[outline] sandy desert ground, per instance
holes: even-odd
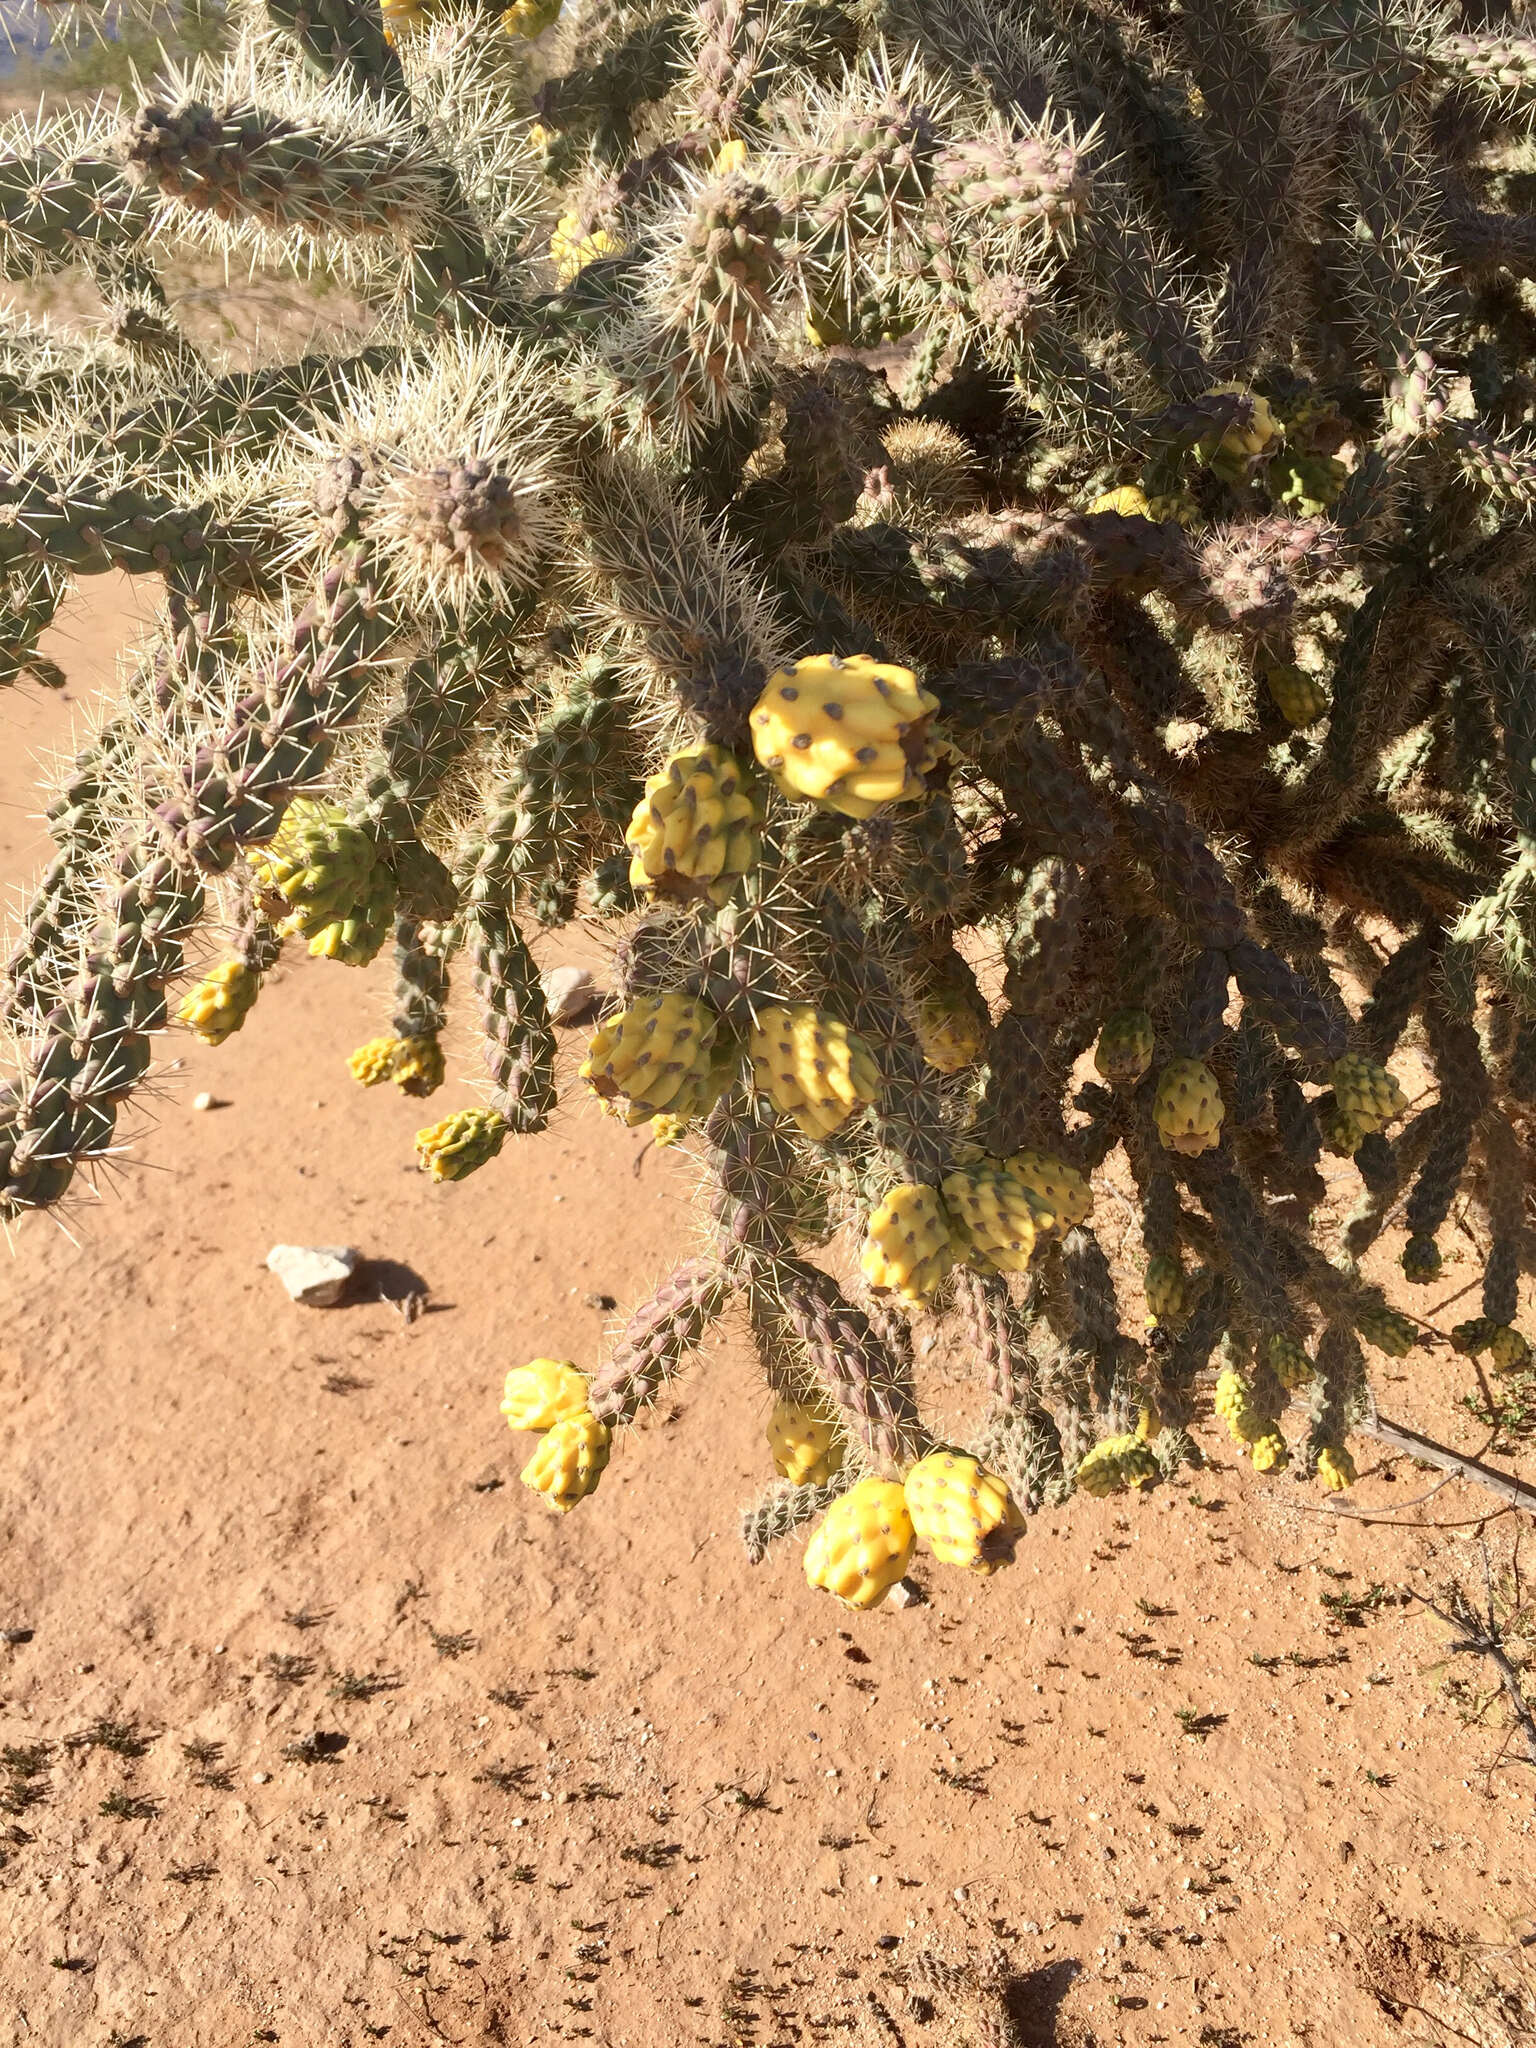
[[[1016,2039],[1029,2044],[1386,2044],[1536,2039],[1536,1773],[1443,1695],[1442,1642],[1407,1592],[1477,1575],[1480,1539],[1506,1561],[1518,1532],[1484,1495],[1370,1453],[1351,1505],[1384,1521],[1342,1520],[1307,1486],[1261,1483],[1212,1435],[1210,1469],[1131,1501],[1078,1501],[1033,1521],[1014,1570],[985,1585],[924,1567],[928,1604],[855,1618],[805,1589],[796,1542],[753,1570],[736,1540],[737,1509],[770,1476],[758,1399],[732,1336],[712,1341],[657,1417],[624,1441],[595,1500],[561,1519],[515,1482],[525,1452],[496,1414],[503,1371],[537,1351],[590,1359],[613,1320],[692,1244],[688,1168],[569,1097],[558,1126],[459,1187],[431,1188],[411,1164],[419,1105],[355,1089],[343,1058],[383,1017],[388,970],[287,963],[245,1031],[218,1052],[168,1037],[166,1086],[117,1187],[62,1228],[38,1218],[0,1261],[0,2039],[14,2048],[363,2048],[364,2043],[909,2044],[1003,2040],[965,1983],[924,1982],[925,1957],[958,1966],[998,1945]],[[27,685],[0,700],[0,878],[18,885],[40,860],[36,752],[62,746],[103,685],[143,594],[109,581],[91,588],[47,644],[70,675],[63,697]],[[1396,1416],[1471,1450],[1488,1435],[1459,1404],[1469,1371],[1441,1345],[1381,1375]],[[369,1260],[350,1306],[293,1307],[261,1262],[273,1242],[353,1242]],[[1472,1243],[1416,1310],[1443,1331],[1477,1272]],[[941,1330],[925,1364],[941,1400],[957,1399],[964,1368]],[[1536,1478],[1536,1434],[1511,1422],[1504,1464]],[[546,962],[590,959],[579,933],[544,941]],[[468,1027],[443,1101],[468,1099]]]

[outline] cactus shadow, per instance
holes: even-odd
[[[450,1309],[455,1304],[431,1301],[429,1282],[409,1264],[390,1258],[364,1258],[355,1267],[345,1299],[350,1304],[387,1303],[408,1312],[409,1319]]]
[[[1003,1995],[1019,2048],[1093,2048],[1093,2036],[1077,2026],[1067,2033],[1060,2031],[1060,2010],[1063,2000],[1083,1969],[1078,1959],[1068,1957],[1018,1976],[1010,1976]]]

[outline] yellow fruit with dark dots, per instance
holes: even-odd
[[[1272,1430],[1272,1420],[1262,1414],[1252,1401],[1250,1384],[1244,1376],[1229,1366],[1218,1375],[1214,1398],[1215,1411],[1225,1422],[1234,1441],[1244,1444],[1253,1444]]]
[[[917,1183],[902,1183],[890,1189],[869,1216],[861,1258],[861,1271],[876,1291],[893,1291],[909,1302],[920,1305],[930,1298],[950,1270],[954,1257],[947,1218],[935,1188]]]
[[[1398,1081],[1388,1069],[1360,1054],[1348,1054],[1334,1063],[1330,1075],[1335,1096],[1341,1110],[1351,1117],[1363,1135],[1371,1135],[1381,1130],[1407,1108],[1407,1098]]]
[[[1439,1277],[1443,1261],[1439,1248],[1433,1237],[1420,1235],[1409,1239],[1403,1248],[1400,1263],[1405,1278],[1414,1284],[1431,1284]]]
[[[1395,1358],[1407,1357],[1418,1341],[1419,1327],[1407,1317],[1382,1305],[1369,1307],[1356,1315],[1356,1326],[1361,1336],[1377,1349]]]
[[[1149,502],[1144,491],[1138,485],[1122,485],[1102,493],[1091,501],[1086,509],[1089,514],[1114,513],[1124,517],[1150,517]]]
[[[808,1005],[772,1006],[762,1011],[747,1043],[755,1087],[811,1139],[824,1140],[840,1128],[855,1111],[876,1100],[880,1092],[879,1073],[865,1043],[841,1021]]]
[[[1187,1306],[1186,1277],[1180,1261],[1174,1255],[1158,1254],[1149,1260],[1144,1279],[1144,1288],[1149,1314],[1158,1321],[1175,1320],[1184,1314]]]
[[[1491,1363],[1497,1371],[1515,1371],[1529,1362],[1531,1355],[1530,1346],[1519,1331],[1511,1326],[1500,1326],[1495,1329],[1489,1345]]]
[[[1055,1220],[1048,1222],[1037,1212],[1037,1229],[1058,1240],[1071,1228],[1086,1222],[1092,1211],[1093,1195],[1090,1183],[1077,1169],[1052,1155],[1032,1150],[1022,1150],[1009,1156],[1005,1163],[1007,1168],[1036,1199],[1042,1212]]]
[[[1266,399],[1235,383],[1224,383],[1202,395],[1213,396],[1222,393],[1236,393],[1251,398],[1251,416],[1247,425],[1233,424],[1219,433],[1206,436],[1199,444],[1201,454],[1210,467],[1226,479],[1236,482],[1246,475],[1251,461],[1267,453],[1284,438],[1284,428],[1274,415]]]
[[[1138,1435],[1128,1434],[1102,1440],[1091,1448],[1077,1468],[1076,1483],[1085,1493],[1102,1498],[1133,1487],[1138,1489],[1159,1477],[1161,1469],[1155,1455]]]
[[[493,1110],[476,1107],[459,1111],[416,1133],[415,1145],[419,1163],[436,1182],[459,1180],[477,1170],[500,1152],[509,1128],[506,1119]]]
[[[501,15],[501,26],[507,34],[529,40],[535,39],[555,23],[561,12],[562,0],[515,0]]]
[[[540,1357],[507,1372],[500,1409],[511,1430],[546,1430],[569,1416],[582,1414],[589,1408],[588,1380],[571,1361]]]
[[[1453,1326],[1450,1335],[1452,1347],[1459,1355],[1476,1357],[1490,1348],[1495,1332],[1501,1327],[1488,1318],[1482,1316]]]
[[[1342,1492],[1354,1483],[1358,1475],[1352,1456],[1346,1447],[1339,1443],[1322,1446],[1317,1455],[1316,1470],[1319,1481],[1329,1492]]]
[[[1314,1377],[1313,1362],[1302,1344],[1286,1333],[1270,1333],[1265,1345],[1265,1358],[1286,1391],[1294,1392],[1308,1385]]]
[[[739,138],[729,138],[722,142],[715,156],[712,168],[715,176],[722,177],[745,168],[748,160],[748,148],[746,142]]]
[[[972,1002],[940,991],[923,996],[916,1005],[914,1027],[924,1061],[940,1073],[958,1073],[975,1062],[986,1042],[987,1023]]]
[[[1317,1119],[1324,1147],[1335,1156],[1349,1158],[1357,1151],[1366,1134],[1355,1118],[1336,1101],[1320,1100],[1316,1106]]]
[[[958,1169],[945,1178],[941,1191],[952,1224],[951,1235],[958,1259],[983,1271],[1020,1272],[1027,1270],[1038,1244],[1047,1241],[1047,1226],[1054,1220],[1019,1179],[999,1162],[984,1160],[977,1165]]]
[[[813,655],[771,676],[750,716],[755,756],[785,795],[813,800],[849,817],[865,819],[890,803],[919,800],[927,794],[924,777],[938,759],[928,730],[939,701],[907,669],[861,656]]]
[[[1272,1428],[1249,1443],[1249,1453],[1255,1470],[1261,1473],[1279,1472],[1288,1466],[1290,1454],[1284,1438],[1277,1430]]]
[[[352,1077],[364,1087],[378,1086],[390,1078],[399,1040],[386,1036],[367,1041],[348,1056],[347,1064]]]
[[[1298,730],[1311,726],[1328,711],[1331,701],[1327,692],[1317,679],[1295,664],[1276,662],[1261,663],[1261,675],[1268,693],[1288,725]]]
[[[809,1539],[803,1560],[808,1585],[828,1591],[851,1609],[873,1609],[906,1573],[914,1545],[914,1532],[902,1485],[873,1476],[863,1479],[831,1506]]]
[[[233,958],[216,964],[182,1000],[176,1016],[204,1043],[216,1047],[241,1028],[259,994],[260,976],[242,961]]]
[[[1144,1009],[1129,1009],[1113,1013],[1102,1026],[1095,1046],[1094,1063],[1099,1074],[1114,1086],[1134,1086],[1151,1067],[1154,1052],[1154,1029],[1151,1017]]]
[[[558,281],[562,287],[571,285],[587,265],[603,256],[618,253],[622,245],[603,228],[587,228],[579,214],[569,213],[561,216],[551,237],[549,252],[556,266]]]
[[[711,1052],[720,1019],[705,1003],[680,990],[636,997],[595,1032],[579,1072],[593,1092],[631,1127],[665,1112],[686,1121],[696,1113],[713,1075]]]
[[[943,1446],[925,1455],[910,1468],[904,1480],[905,1498],[916,1538],[939,1560],[985,1576],[1012,1560],[1013,1547],[1025,1522],[1002,1479],[986,1470],[974,1456]]]
[[[1215,1077],[1205,1063],[1187,1057],[1169,1062],[1159,1077],[1154,1103],[1154,1118],[1163,1147],[1185,1156],[1197,1156],[1219,1145],[1224,1106]]]
[[[825,1485],[844,1463],[844,1444],[834,1414],[818,1400],[801,1401],[781,1396],[776,1399],[767,1424],[766,1436],[777,1472],[796,1485]]]
[[[736,758],[721,747],[706,745],[672,755],[662,770],[648,779],[625,836],[631,858],[629,880],[639,896],[683,903],[706,901],[720,908],[730,900],[738,881],[756,866],[760,856],[762,807]]]
[[[1155,1403],[1148,1401],[1143,1403],[1139,1409],[1137,1423],[1134,1434],[1141,1441],[1151,1443],[1161,1434],[1163,1426],[1162,1417]]]
[[[543,1435],[520,1476],[522,1483],[543,1494],[553,1511],[566,1513],[595,1489],[610,1457],[611,1430],[586,1409],[561,1418]]]

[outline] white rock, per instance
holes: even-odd
[[[191,1108],[195,1111],[209,1111],[215,1107],[216,1099],[212,1093],[205,1091],[195,1094],[191,1101]]]
[[[265,1261],[267,1268],[279,1277],[293,1301],[312,1307],[330,1307],[340,1301],[360,1256],[352,1247],[306,1247],[291,1245],[276,1245],[270,1250]]]
[[[541,985],[552,1022],[559,1026],[575,1024],[590,1015],[603,997],[589,969],[572,966],[547,969],[541,976]]]
[[[926,1596],[922,1588],[912,1578],[902,1578],[891,1590],[887,1597],[887,1603],[891,1606],[900,1609],[926,1604]]]

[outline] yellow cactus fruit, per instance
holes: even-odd
[[[1077,1468],[1076,1483],[1082,1490],[1095,1497],[1106,1497],[1129,1488],[1139,1488],[1159,1477],[1160,1469],[1156,1456],[1138,1435],[1123,1435],[1102,1440],[1091,1448]]]
[[[954,1262],[947,1221],[935,1188],[907,1182],[890,1189],[870,1215],[860,1261],[863,1274],[875,1290],[896,1292],[904,1299],[917,1305],[927,1301],[938,1287]]]
[[[1490,1359],[1494,1369],[1501,1371],[1513,1371],[1528,1363],[1531,1355],[1530,1346],[1519,1331],[1511,1326],[1496,1326],[1489,1342]]]
[[[1200,1061],[1184,1057],[1170,1062],[1159,1077],[1154,1104],[1154,1118],[1163,1147],[1185,1156],[1197,1156],[1219,1145],[1224,1106],[1214,1074]]]
[[[183,999],[176,1015],[206,1045],[218,1046],[241,1028],[257,998],[261,976],[236,958],[217,963]]]
[[[1150,517],[1149,501],[1145,492],[1137,485],[1123,485],[1102,493],[1091,501],[1087,508],[1088,514],[1114,513],[1124,517]]]
[[[712,1075],[711,1051],[719,1019],[705,1004],[681,991],[637,997],[596,1031],[579,1072],[591,1089],[632,1127],[664,1112],[686,1121],[694,1115]]]
[[[550,142],[549,132],[540,121],[529,125],[527,133],[527,140],[531,148],[541,151],[547,150]]]
[[[721,908],[730,898],[738,880],[758,864],[762,810],[735,757],[718,746],[706,745],[671,756],[662,770],[648,779],[625,836],[631,856],[630,880],[638,895],[679,902],[707,901]]]
[[[438,1039],[429,1033],[398,1040],[395,1061],[390,1078],[402,1093],[412,1098],[425,1098],[441,1087],[445,1074],[445,1059]]]
[[[500,18],[502,29],[509,35],[529,40],[536,39],[555,23],[561,12],[562,0],[513,0],[513,4],[504,10]]]
[[[1287,724],[1299,730],[1312,725],[1328,711],[1331,699],[1323,686],[1314,676],[1294,664],[1268,661],[1261,666],[1262,679],[1269,694]]]
[[[1225,383],[1213,387],[1205,396],[1234,393],[1250,397],[1253,415],[1247,425],[1233,424],[1220,433],[1207,436],[1200,443],[1201,452],[1211,468],[1230,480],[1238,480],[1246,473],[1250,460],[1264,455],[1284,438],[1284,429],[1273,413],[1267,400],[1238,383]]]
[[[1160,1436],[1163,1428],[1162,1417],[1155,1403],[1149,1400],[1142,1403],[1139,1409],[1137,1423],[1134,1434],[1139,1440],[1150,1443]]]
[[[350,822],[341,807],[309,799],[297,799],[291,804],[270,844],[249,850],[248,858],[259,885],[281,897],[290,915],[277,927],[284,933],[309,937],[350,916],[357,905],[368,897],[379,862],[378,844],[368,831]]]
[[[1262,1413],[1253,1403],[1249,1381],[1234,1368],[1227,1367],[1218,1375],[1214,1398],[1215,1411],[1226,1423],[1233,1441],[1250,1446],[1272,1432],[1272,1419]]]
[[[546,1430],[568,1417],[586,1412],[589,1402],[587,1379],[571,1361],[540,1357],[506,1374],[500,1411],[511,1430]]]
[[[1357,1151],[1366,1134],[1354,1118],[1335,1101],[1331,1102],[1324,1100],[1317,1104],[1317,1119],[1324,1148],[1335,1156],[1349,1158]]]
[[[1356,1315],[1356,1326],[1361,1336],[1377,1349],[1395,1358],[1407,1357],[1417,1343],[1419,1334],[1418,1326],[1407,1317],[1382,1305],[1368,1307]]]
[[[1037,1246],[1054,1220],[1028,1188],[999,1162],[987,1161],[958,1169],[944,1179],[941,1192],[953,1223],[952,1236],[958,1257],[982,1270],[1019,1273],[1027,1269]]]
[[[1285,1469],[1289,1463],[1290,1454],[1284,1438],[1277,1429],[1271,1427],[1249,1443],[1248,1448],[1255,1471],[1262,1473],[1278,1472]]]
[[[312,957],[333,959],[352,966],[367,966],[377,955],[393,931],[398,887],[388,868],[380,864],[357,900],[343,913],[310,932],[308,951]],[[295,919],[290,919],[279,929],[295,929]]]
[[[1099,1074],[1112,1085],[1135,1086],[1150,1068],[1154,1051],[1154,1029],[1151,1017],[1144,1009],[1129,1009],[1113,1013],[1102,1026],[1095,1046],[1094,1063]]]
[[[1177,1257],[1159,1253],[1149,1260],[1144,1279],[1144,1288],[1149,1314],[1156,1321],[1176,1319],[1184,1313],[1187,1303],[1184,1271]]]
[[[748,145],[742,138],[727,138],[720,146],[715,156],[712,168],[715,176],[722,177],[744,169],[748,160]]]
[[[605,255],[617,253],[622,245],[603,228],[587,228],[579,214],[569,213],[561,216],[551,237],[549,252],[556,266],[558,281],[562,287],[570,285],[587,265]]]
[[[1093,1209],[1093,1195],[1090,1183],[1077,1169],[1047,1153],[1025,1149],[1010,1156],[1004,1165],[1037,1201],[1037,1230],[1058,1240],[1070,1229],[1087,1221]]]
[[[1013,1543],[1025,1522],[1002,1479],[984,1469],[976,1458],[956,1449],[938,1448],[917,1461],[906,1474],[903,1490],[915,1535],[939,1560],[985,1576],[1012,1560]]]
[[[889,803],[921,799],[927,792],[923,777],[937,762],[928,727],[939,702],[909,670],[861,656],[814,655],[772,675],[750,716],[756,757],[785,795],[811,799],[856,820],[867,818]]]
[[[1362,1055],[1348,1054],[1333,1064],[1331,1075],[1335,1097],[1340,1109],[1352,1119],[1364,1136],[1381,1130],[1407,1108],[1407,1099],[1397,1079],[1384,1067]]]
[[[584,1408],[555,1422],[541,1439],[520,1475],[522,1483],[543,1494],[552,1510],[565,1514],[595,1489],[610,1457],[611,1430]]]
[[[766,1427],[767,1440],[776,1470],[795,1485],[826,1485],[844,1463],[844,1444],[834,1416],[820,1401],[800,1401],[781,1396],[776,1399]]]
[[[1319,1481],[1329,1492],[1342,1492],[1354,1483],[1358,1475],[1352,1456],[1346,1447],[1340,1444],[1325,1444],[1317,1453],[1316,1470]]]
[[[373,1039],[356,1048],[348,1057],[347,1064],[352,1077],[364,1088],[377,1086],[390,1078],[397,1049],[400,1043],[398,1039],[387,1036]]]
[[[436,1182],[455,1181],[468,1176],[498,1154],[510,1127],[504,1117],[492,1110],[476,1107],[459,1111],[416,1133],[415,1145],[419,1164]]]
[[[393,1081],[402,1092],[413,1097],[426,1097],[442,1084],[446,1066],[440,1045],[434,1036],[423,1035],[407,1039],[381,1037],[368,1041],[348,1056],[347,1064],[353,1078],[366,1088],[376,1086],[385,1081]]]
[[[431,10],[422,0],[381,0],[381,13],[387,39],[393,42],[397,33],[417,29],[429,19]]]
[[[962,1071],[976,1060],[985,1045],[987,1026],[975,1003],[946,991],[935,991],[920,997],[915,1009],[914,1028],[924,1060],[937,1071],[948,1075]]]
[[[1276,1332],[1269,1335],[1265,1345],[1265,1358],[1284,1388],[1290,1393],[1309,1385],[1314,1376],[1314,1364],[1302,1343],[1283,1333]]]
[[[880,1091],[879,1073],[864,1042],[841,1021],[808,1005],[772,1006],[762,1011],[747,1043],[755,1085],[811,1139],[823,1140],[841,1127],[854,1111],[877,1099]]]
[[[829,1591],[847,1607],[872,1610],[905,1574],[914,1547],[914,1530],[902,1485],[873,1476],[863,1479],[831,1506],[809,1539],[803,1560],[808,1585]]]

